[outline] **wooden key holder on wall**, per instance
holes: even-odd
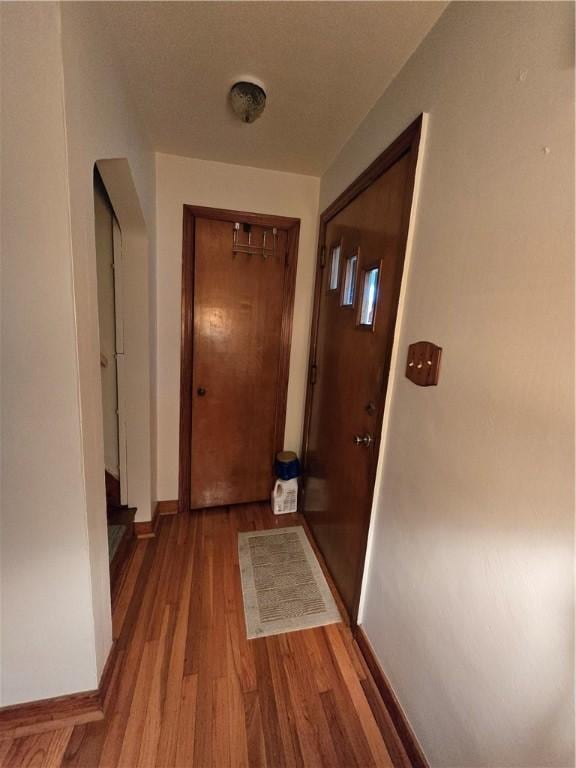
[[[438,382],[442,348],[428,341],[420,341],[409,345],[406,370],[406,377],[415,384],[419,386],[436,386]]]

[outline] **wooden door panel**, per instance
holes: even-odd
[[[270,495],[273,459],[276,448],[276,415],[278,395],[286,266],[287,235],[285,231],[278,231],[276,255],[264,258],[261,254],[232,253],[233,222],[197,218],[195,228],[194,299],[192,398],[191,508],[225,505],[266,499]],[[261,245],[264,227],[252,226],[251,240],[254,245]]]
[[[306,437],[304,510],[310,526],[351,617],[355,619],[363,569],[381,427],[402,271],[420,125],[415,138],[356,194],[325,220],[321,231],[328,256],[326,266],[320,273],[316,297],[316,328],[312,354],[316,369],[315,383],[309,393]],[[372,328],[359,325],[363,271],[375,267],[380,268],[375,317]],[[354,254],[358,257],[355,285],[355,299],[352,307],[342,305],[342,291],[347,259]],[[338,290],[329,290],[331,248],[340,243],[341,254]],[[371,436],[370,445],[356,444],[355,437]]]

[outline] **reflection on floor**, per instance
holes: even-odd
[[[162,518],[157,538],[137,541],[120,575],[113,602],[113,628],[116,645],[105,720],[0,743],[0,765],[13,768],[26,765],[95,767],[136,766],[219,768],[226,766],[343,766],[392,766],[392,762],[382,735],[387,726],[377,694],[346,625],[339,624],[246,641],[237,549],[237,531],[280,527],[303,522],[296,514],[275,518],[264,504],[244,506]],[[393,752],[395,766],[408,766],[404,756]]]

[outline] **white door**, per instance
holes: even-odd
[[[120,483],[120,504],[127,504],[127,471],[125,399],[125,365],[123,297],[123,251],[122,234],[104,186],[99,177],[95,177],[94,191],[96,251],[98,290],[98,307],[104,447],[105,470]]]
[[[113,252],[116,342],[116,359],[117,402],[118,440],[118,456],[120,477],[121,504],[128,504],[127,479],[127,451],[126,428],[125,373],[124,325],[123,304],[123,247],[121,230],[115,216],[113,216]]]

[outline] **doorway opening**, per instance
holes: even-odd
[[[283,448],[299,228],[299,219],[184,205],[182,304],[180,443],[179,460],[179,511],[260,501],[269,498],[273,483],[274,455]]]
[[[122,232],[103,180],[95,166],[94,171],[94,205],[99,336],[100,344],[100,369],[102,406],[108,549],[112,582],[125,556],[134,533],[134,520],[136,509],[128,507],[127,479],[127,456],[124,351],[123,266],[122,251]]]

